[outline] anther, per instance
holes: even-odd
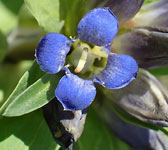
[[[105,89],[105,82],[102,82],[102,85]]]
[[[84,47],[79,61],[77,66],[74,71],[76,73],[78,73],[82,71],[86,63],[87,58],[88,54],[88,50],[90,50],[86,47]]]
[[[65,68],[64,67],[65,73],[66,74],[69,72],[68,68],[70,67],[70,64],[68,64],[64,66]]]
[[[75,37],[69,36],[69,38],[70,38],[72,42],[74,42],[78,40],[79,40],[79,39]]]

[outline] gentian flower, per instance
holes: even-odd
[[[63,106],[65,110],[75,111],[78,110],[82,110],[86,108],[91,104],[95,97],[96,93],[96,89],[94,85],[94,82],[98,83],[103,86],[109,89],[118,89],[123,87],[129,84],[136,76],[138,69],[136,61],[131,57],[127,55],[117,54],[112,53],[109,49],[111,42],[117,33],[118,29],[118,22],[116,18],[109,8],[96,8],[87,13],[81,20],[78,25],[77,30],[77,39],[69,39],[63,35],[58,33],[49,33],[44,36],[40,41],[36,50],[36,55],[37,61],[40,66],[42,70],[48,73],[53,74],[57,73],[62,70],[65,70],[66,74],[62,77],[55,91],[55,96]],[[107,61],[105,67],[101,71],[97,71],[92,73],[92,77],[85,79],[76,75],[75,73],[80,73],[84,67],[87,61],[88,48],[84,47],[80,58],[77,66],[73,74],[65,64],[67,54],[69,53],[72,45],[74,41],[79,39],[85,42],[94,44],[99,47],[100,51],[106,55],[107,55]]]

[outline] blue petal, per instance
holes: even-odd
[[[37,61],[43,71],[53,74],[59,72],[62,68],[64,65],[66,56],[70,49],[71,43],[71,41],[63,35],[62,34],[54,33],[48,33],[41,39],[36,50],[36,54],[35,55],[37,59]]]
[[[104,46],[110,43],[113,39],[118,31],[118,22],[116,18],[113,14],[109,8],[96,8],[87,13],[81,20],[78,25],[77,32],[79,40],[80,39],[86,42],[89,42],[99,46]]]
[[[96,89],[92,81],[90,80],[86,80],[82,79],[75,75],[71,73],[67,73],[66,75],[62,77],[56,89],[55,94],[57,98],[61,103],[63,106],[65,110],[72,110],[70,111],[82,110],[88,107],[94,99],[96,94]]]
[[[138,66],[136,62],[132,57],[127,55],[123,55],[119,54],[119,55],[111,53],[108,57],[108,58],[107,64],[104,70],[98,74],[95,75],[93,81],[105,86],[106,87],[110,89],[118,89],[123,87],[130,83],[136,77],[138,70]]]

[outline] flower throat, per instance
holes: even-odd
[[[97,74],[98,73],[104,69],[107,63],[107,59],[108,55],[107,50],[105,50],[105,48],[97,46],[91,47],[89,44],[81,42],[79,39],[78,41],[74,42],[72,46],[72,51],[68,57],[67,59],[67,63],[71,65],[69,66],[72,66],[72,71],[76,74],[77,74],[81,77],[85,79],[87,79],[92,78],[93,74]]]

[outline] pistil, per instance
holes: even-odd
[[[86,47],[84,47],[80,58],[77,66],[74,71],[76,73],[80,73],[83,69],[85,65],[87,60],[88,52],[89,49]]]

